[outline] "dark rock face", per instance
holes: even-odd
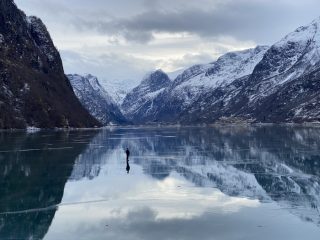
[[[93,116],[98,120],[104,125],[121,124],[127,124],[128,122],[121,112],[119,108],[113,99],[101,85],[96,77],[91,75],[82,76],[75,74],[71,75],[67,75],[70,82],[76,95],[82,104],[89,112]]]
[[[55,47],[46,28],[39,18],[33,17],[26,17],[24,13],[18,9],[12,0],[2,0],[0,3],[0,128],[25,128],[28,126],[33,126],[43,128],[66,127],[89,127],[100,126],[99,122],[92,117],[82,106],[76,97],[68,80],[64,74],[62,63],[59,53]]]
[[[134,120],[135,123],[139,123],[144,121],[143,118],[146,114],[150,115],[152,119],[152,112],[155,99],[171,84],[171,80],[169,78],[167,74],[160,70],[158,70],[146,76],[139,86],[133,89],[126,97],[123,102],[122,106],[121,106],[126,117],[131,120]]]

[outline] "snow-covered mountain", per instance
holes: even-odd
[[[153,104],[153,100],[167,88],[171,84],[171,80],[169,79],[168,75],[161,70],[157,70],[157,71],[147,74],[139,86],[133,89],[125,98],[121,107],[126,116],[130,119],[136,119],[142,112],[146,113],[152,108]]]
[[[320,18],[315,20],[310,24],[299,28],[295,31],[289,34],[270,48],[265,54],[250,76],[240,81],[236,81],[221,89],[221,91],[213,91],[204,98],[199,100],[188,109],[180,114],[180,120],[184,122],[190,122],[199,121],[208,123],[227,119],[232,122],[235,118],[243,121],[258,122],[308,122],[320,120],[320,99],[318,95],[320,87],[319,81],[320,73]]]
[[[139,101],[140,106],[134,106],[135,111],[127,111],[128,116],[136,123],[181,123],[185,124],[227,122],[305,122],[320,121],[320,98],[319,94],[320,86],[319,80],[320,76],[320,17],[308,25],[299,28],[270,47],[262,46],[238,52],[227,53],[214,62],[209,64],[193,66],[177,76],[175,80],[152,99],[152,103],[143,101]]]
[[[272,81],[274,85],[280,85],[285,83],[315,69],[315,67],[319,67],[320,54],[320,18],[315,20],[310,24],[299,28],[285,37],[270,48],[265,55],[262,61],[258,64],[251,78],[260,81]]]
[[[258,48],[241,51],[228,53],[219,58],[218,60],[212,63],[203,65],[196,65],[186,70],[177,77],[173,82],[154,97],[151,104],[148,102],[135,107],[139,111],[134,111],[135,115],[130,117],[138,123],[145,122],[167,121],[166,122],[176,121],[179,115],[182,111],[190,106],[199,99],[218,88],[223,87],[240,78],[251,74],[254,68],[261,60],[268,49],[268,47],[260,46]],[[133,111],[129,111],[128,114],[133,114]]]
[[[82,104],[90,113],[93,116],[100,121],[103,125],[116,124],[122,124],[126,123],[126,119],[122,114],[119,108],[115,102],[112,98],[107,92],[100,84],[98,80],[95,76],[89,74],[84,76],[75,74],[71,75],[67,75],[76,95]]]
[[[101,84],[104,88],[109,90],[108,91],[109,95],[114,99],[118,106],[122,105],[124,100],[128,94],[132,92],[133,89],[139,86],[144,79],[145,77],[143,78],[136,78],[120,80],[119,79],[115,80],[109,80],[101,79]],[[176,71],[168,73],[167,74],[170,79],[173,80],[185,70],[180,69]],[[146,77],[147,76],[153,73],[155,71],[151,71],[151,72],[146,74]]]

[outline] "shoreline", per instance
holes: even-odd
[[[0,132],[21,132],[34,133],[42,131],[67,131],[65,132],[72,131],[99,131],[107,129],[117,129],[121,128],[125,129],[136,128],[194,128],[217,127],[265,127],[272,126],[295,127],[320,127],[320,122],[307,122],[305,123],[224,123],[202,124],[190,124],[186,125],[180,124],[147,124],[143,125],[139,124],[135,125],[115,125],[105,126],[98,128],[41,128],[31,127],[20,129],[13,128],[11,129],[0,129]]]

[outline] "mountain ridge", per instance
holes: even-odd
[[[320,68],[320,17],[309,24],[298,28],[271,46],[259,46],[253,49],[227,53],[212,63],[192,66],[184,71],[167,87],[152,100],[152,104],[147,111],[141,111],[138,118],[131,116],[134,123],[141,124],[153,124],[158,123],[169,124],[228,123],[255,123],[259,122],[270,123],[298,123],[320,121],[320,99],[316,96],[320,83],[318,83]],[[137,108],[146,109],[143,104]]]
[[[151,108],[149,105],[148,112],[142,111],[138,114],[139,118],[132,120],[137,123],[168,122],[173,122],[184,109],[188,107],[200,97],[214,90],[248,74],[250,74],[250,72],[258,61],[261,60],[262,56],[266,51],[269,48],[265,46],[258,46],[257,48],[228,53],[222,56],[214,62],[207,64],[199,65],[195,65],[185,70],[179,75],[161,92],[153,99]],[[147,107],[143,105],[136,108],[144,109]],[[225,64],[226,61],[230,64]]]

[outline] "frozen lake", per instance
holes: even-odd
[[[117,128],[98,131],[89,131],[20,133],[0,132],[0,239],[91,240],[111,239],[130,240],[152,239],[157,240],[187,240],[191,239],[212,240],[285,240],[320,240],[320,128],[265,126],[263,127],[161,128]],[[132,153],[128,165],[124,151],[128,147]]]

